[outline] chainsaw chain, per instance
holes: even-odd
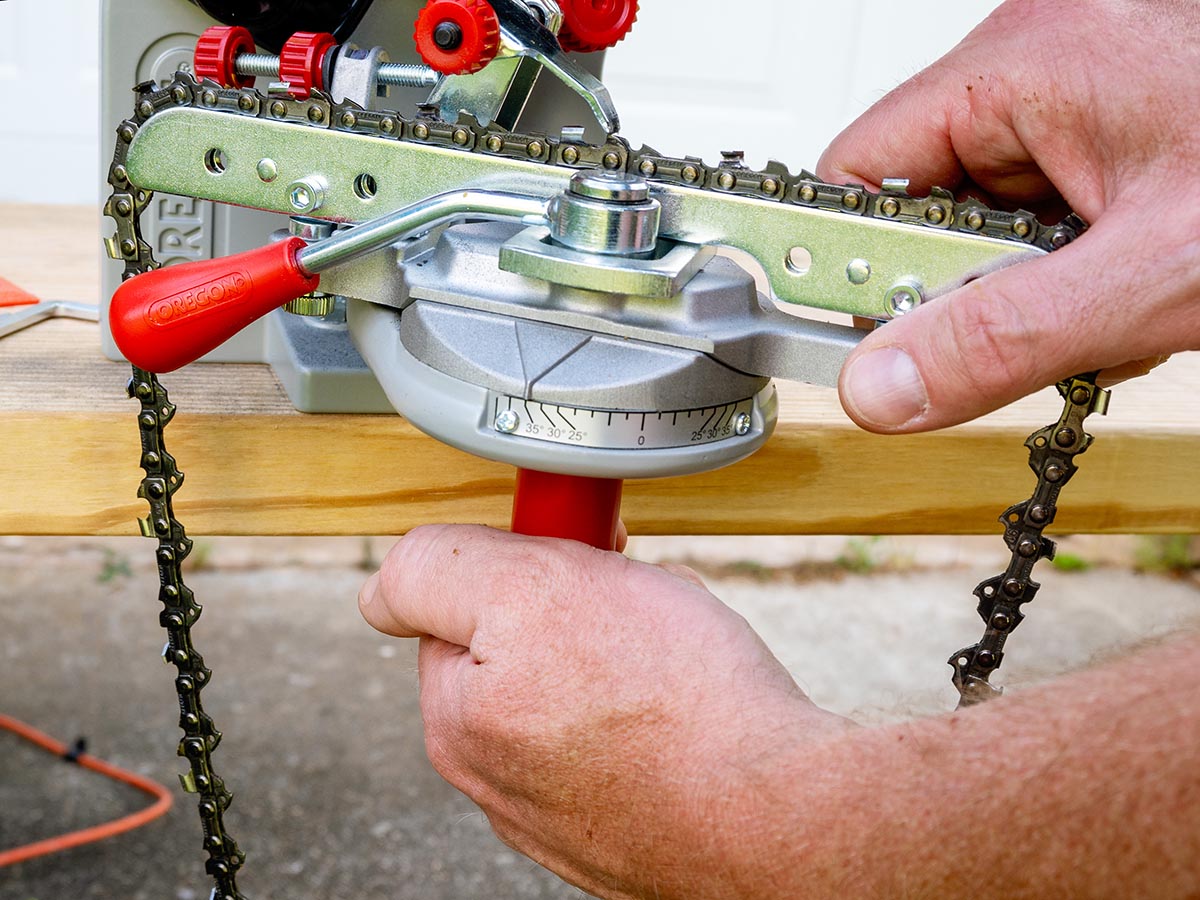
[[[244,862],[244,854],[225,829],[223,816],[233,797],[213,767],[212,755],[222,737],[201,704],[201,691],[210,683],[212,673],[193,644],[191,629],[203,610],[183,580],[182,565],[193,545],[174,513],[172,499],[185,478],[165,446],[164,431],[177,410],[154,374],[134,367],[127,388],[130,397],[140,401],[138,420],[141,446],[140,465],[145,472],[137,496],[149,502],[150,514],[138,522],[142,535],[158,539],[156,558],[160,583],[159,598],[163,608],[158,620],[168,635],[162,658],[177,668],[175,682],[183,734],[177,752],[189,762],[189,771],[179,777],[186,792],[199,794],[198,809],[204,831],[204,847],[209,854],[205,869],[216,882],[210,900],[246,900],[236,887],[236,874]],[[108,241],[110,252],[116,248],[127,261],[123,275],[126,279],[156,267],[149,245],[140,237],[139,218],[151,195],[130,184],[125,174],[125,157],[136,126],[124,122],[119,128],[115,154],[108,180],[113,189],[104,211],[117,222],[117,234]]]
[[[1087,226],[1074,214],[1055,225],[1042,225],[1033,213],[992,210],[973,198],[958,202],[950,192],[935,188],[925,197],[910,197],[905,190],[869,191],[862,186],[827,184],[805,169],[796,175],[774,160],[761,170],[750,169],[735,152],[712,166],[695,157],[669,158],[646,146],[636,150],[617,135],[596,146],[572,138],[503,131],[481,126],[470,116],[446,123],[427,107],[408,118],[397,112],[368,110],[352,102],[335,103],[317,91],[305,101],[275,93],[265,96],[252,89],[225,88],[181,72],[164,88],[150,81],[135,86],[135,113],[117,127],[116,149],[108,180],[113,191],[103,210],[116,224],[116,234],[105,241],[110,257],[125,261],[124,279],[158,267],[149,244],[142,237],[138,222],[152,195],[130,182],[126,165],[127,151],[139,128],[160,111],[181,106],[196,106],[246,116],[498,157],[519,159],[572,170],[594,168],[640,175],[649,181],[825,210],[846,215],[887,219],[915,226],[971,233],[1055,251],[1075,239]],[[173,511],[171,499],[184,479],[164,447],[163,432],[176,411],[155,375],[134,367],[129,391],[142,404],[139,418],[144,476],[138,495],[148,501],[152,512],[141,524],[143,534],[157,538],[162,624],[169,636],[163,656],[178,668],[176,682],[184,734],[178,752],[190,762],[190,772],[181,778],[186,789],[197,793],[216,900],[244,900],[234,881],[245,856],[225,831],[222,816],[232,797],[213,770],[211,755],[221,737],[200,704],[200,692],[212,677],[192,643],[190,629],[202,610],[183,581],[180,566],[192,547]],[[1067,402],[1060,422],[1029,437],[1030,463],[1039,479],[1033,498],[1008,510],[1002,518],[1013,557],[1007,572],[978,586],[979,610],[989,627],[982,641],[951,658],[963,706],[999,692],[986,679],[1000,664],[1004,640],[1022,618],[1019,607],[1033,598],[1038,586],[1028,578],[1034,562],[1053,555],[1054,544],[1041,531],[1053,521],[1058,493],[1076,470],[1073,460],[1093,439],[1082,431],[1083,417],[1106,406],[1108,393],[1095,387],[1094,376],[1081,376],[1058,385]]]
[[[1001,665],[1005,640],[1024,618],[1020,607],[1033,600],[1041,585],[1031,580],[1032,569],[1040,559],[1053,559],[1057,545],[1042,533],[1056,518],[1058,495],[1077,470],[1074,458],[1086,451],[1094,438],[1083,430],[1084,421],[1091,413],[1106,414],[1110,392],[1096,386],[1096,372],[1061,381],[1056,387],[1066,403],[1059,421],[1031,434],[1025,443],[1030,452],[1029,463],[1038,480],[1031,498],[1007,509],[998,519],[1005,528],[1004,539],[1012,554],[1006,571],[982,582],[973,591],[978,600],[978,612],[987,627],[981,641],[954,654],[948,661],[954,670],[953,682],[959,693],[959,709],[1001,694],[1001,689],[989,683],[989,676]]]

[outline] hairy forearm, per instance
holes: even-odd
[[[830,896],[943,897],[975,885],[989,895],[1009,897],[1152,895],[1156,897],[1196,896],[1200,889],[1200,692],[1192,681],[1200,662],[1200,636],[1190,633],[1129,657],[955,714],[877,729],[861,729],[796,753],[780,774],[783,787],[752,833],[754,866],[747,866],[742,896]]]

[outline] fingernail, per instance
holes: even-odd
[[[848,407],[864,423],[883,429],[894,429],[902,427],[926,411],[928,407],[928,397],[925,386],[911,357],[903,350],[893,347],[888,347],[868,352],[851,363],[844,376],[842,384],[842,395]]]
[[[364,607],[372,603],[376,596],[378,589],[378,585],[380,576],[380,572],[376,572],[369,577],[360,590],[358,597],[358,602],[360,607]]]

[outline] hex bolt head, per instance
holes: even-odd
[[[496,417],[494,423],[494,429],[503,434],[513,434],[519,426],[520,420],[518,413],[512,410],[502,410]]]

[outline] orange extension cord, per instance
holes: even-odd
[[[150,822],[166,813],[172,805],[172,797],[167,788],[156,782],[84,753],[80,753],[74,758],[78,764],[115,780],[132,786],[156,798],[153,804],[135,813],[105,823],[0,852],[0,867],[9,865],[128,832]],[[0,727],[12,732],[59,757],[70,758],[70,748],[29,725],[0,713]]]

